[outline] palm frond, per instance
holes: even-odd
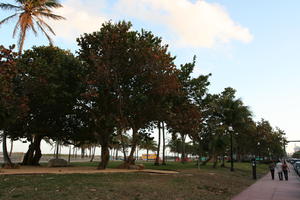
[[[36,22],[41,31],[44,33],[48,40],[51,46],[52,44],[53,46],[53,41],[46,31],[44,29],[42,25],[38,22]]]
[[[33,32],[35,36],[37,36],[37,32],[35,28],[34,24],[33,24],[29,25],[29,26]]]
[[[0,25],[5,23],[9,22],[9,20],[13,19],[13,18],[19,14],[20,13],[17,13],[12,15],[8,17],[7,17],[1,21],[0,20]]]
[[[65,19],[63,20],[67,19],[61,16],[46,12],[37,12],[33,14],[35,14],[35,16],[39,15],[44,17],[49,18],[56,20],[61,20]]]
[[[40,17],[36,17],[38,22],[40,23],[40,25],[45,27],[54,35],[56,35],[52,28],[46,23],[44,22],[45,21],[40,18]]]
[[[14,38],[20,26],[20,21],[18,20],[14,28],[13,34],[13,38]]]
[[[6,10],[17,10],[17,11],[22,9],[20,6],[16,6],[11,4],[5,3],[0,3],[0,8]]]
[[[45,2],[45,6],[49,8],[59,8],[63,6],[59,3],[57,2],[59,1],[53,0],[49,0]]]
[[[53,42],[47,31],[55,35],[53,30],[46,22],[45,24],[44,18],[56,20],[61,20],[66,18],[52,13],[52,8],[59,8],[63,6],[56,0],[14,0],[18,6],[7,3],[0,3],[0,9],[7,10],[16,10],[15,14],[12,15],[0,21],[0,25],[7,22],[15,17],[19,16],[18,20],[14,28],[13,33],[13,38],[18,32],[18,39],[19,53],[21,54],[24,43],[25,38],[29,29],[31,29],[36,36],[37,34],[36,25],[43,32],[49,41],[52,46]]]

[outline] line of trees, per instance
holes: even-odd
[[[23,165],[38,165],[42,155],[40,145],[42,140],[53,140],[60,144],[71,145],[78,147],[91,144],[101,145],[101,160],[98,169],[106,169],[109,159],[111,148],[123,151],[124,163],[122,167],[127,168],[135,163],[134,155],[138,146],[145,149],[153,150],[154,143],[151,134],[157,127],[160,137],[162,133],[163,143],[157,142],[158,155],[161,144],[163,148],[163,155],[165,151],[165,132],[171,133],[173,141],[181,141],[181,155],[183,162],[186,157],[186,140],[190,140],[197,147],[194,154],[214,158],[228,155],[229,139],[229,127],[233,127],[234,135],[234,149],[239,159],[251,155],[267,155],[271,157],[278,157],[283,155],[283,149],[285,140],[283,131],[279,129],[273,129],[267,121],[254,122],[249,108],[243,104],[241,99],[236,98],[234,89],[228,87],[220,94],[208,94],[209,79],[210,75],[192,76],[196,60],[178,67],[174,63],[175,59],[168,50],[168,45],[162,45],[162,39],[145,30],[137,31],[132,30],[132,24],[123,21],[115,24],[110,22],[104,23],[98,31],[89,34],[85,33],[77,39],[79,49],[76,57],[68,51],[52,46],[34,47],[17,56],[12,49],[0,48],[0,128],[2,132],[4,157],[6,165],[12,165],[6,150],[6,138],[28,140],[30,144],[22,162]],[[128,156],[124,149],[130,148]],[[130,141],[127,136],[130,131],[131,135]],[[166,162],[163,156],[163,165]],[[157,158],[156,165],[160,164]]]

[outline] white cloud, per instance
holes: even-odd
[[[209,3],[203,0],[198,0],[193,3],[188,0],[119,0],[116,4],[116,12],[119,13],[153,23],[167,26],[170,31],[170,33],[175,35],[177,39],[176,43],[180,45],[191,47],[204,47],[211,48],[218,44],[222,44],[230,42],[232,40],[238,40],[247,43],[251,41],[253,37],[247,28],[243,27],[231,19],[227,11],[219,5],[214,3]]]
[[[63,7],[56,10],[54,13],[62,16],[66,18],[66,20],[53,21],[49,21],[49,23],[58,37],[71,42],[75,42],[75,39],[84,33],[90,33],[95,31],[99,29],[102,23],[108,20],[103,12],[102,12],[106,5],[106,0],[91,0],[87,1],[81,0],[67,0],[63,3]]]
[[[211,48],[221,44],[228,43],[233,40],[237,40],[247,43],[251,41],[253,37],[247,28],[243,27],[231,19],[227,11],[219,5],[214,3],[209,3],[204,0],[199,0],[192,2],[189,0],[117,0],[113,2],[108,0],[67,0],[63,2],[63,7],[54,12],[67,18],[67,20],[51,21],[49,23],[53,28],[58,37],[73,43],[77,37],[84,33],[89,33],[98,30],[102,23],[112,18],[116,20],[120,20],[120,16],[127,18],[141,20],[145,23],[151,23],[159,27],[165,27],[164,30],[159,30],[158,34],[164,35],[164,39],[170,43],[186,47],[202,47]]]

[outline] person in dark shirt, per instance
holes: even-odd
[[[271,163],[270,163],[269,167],[271,174],[272,180],[274,180],[274,175],[275,167],[275,163],[273,162]]]
[[[284,174],[285,180],[288,181],[288,173],[289,169],[287,164],[285,160],[282,166],[282,170]]]

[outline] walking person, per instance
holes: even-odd
[[[290,171],[288,166],[285,160],[282,166],[282,170],[284,174],[285,180],[288,181],[288,172]]]
[[[269,167],[271,174],[272,180],[274,180],[274,177],[275,165],[274,161],[272,161],[269,166]]]
[[[278,161],[276,165],[276,170],[278,174],[279,179],[280,181],[283,180],[282,167],[282,162],[280,161]]]

